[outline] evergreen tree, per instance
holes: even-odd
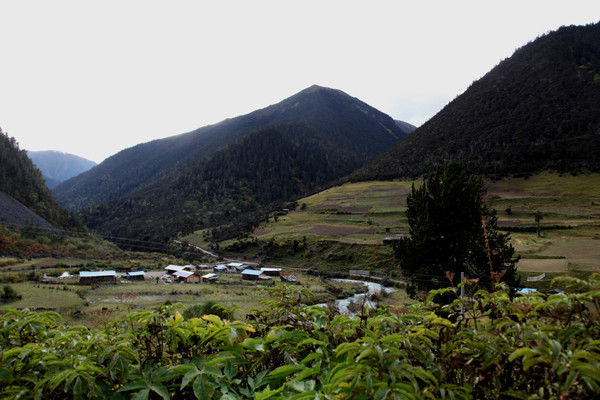
[[[418,290],[429,290],[449,285],[446,271],[454,273],[453,283],[459,283],[461,271],[469,278],[479,278],[482,286],[491,287],[491,268],[496,273],[503,273],[503,280],[510,285],[518,285],[515,263],[514,249],[509,242],[509,235],[498,232],[495,211],[490,210],[483,201],[485,187],[481,178],[468,175],[460,164],[448,163],[444,169],[439,168],[426,179],[421,187],[413,187],[407,199],[407,214],[410,236],[402,239],[394,245],[395,254],[403,273],[409,281],[409,293],[413,294]],[[491,267],[486,244],[486,234],[491,252]],[[485,221],[486,232],[484,234],[483,221]]]

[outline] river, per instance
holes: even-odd
[[[395,291],[396,289],[392,287],[386,287],[378,283],[367,281],[348,279],[331,279],[332,281],[354,283],[360,283],[367,287],[367,292],[359,293],[347,298],[335,300],[335,304],[341,314],[354,314],[348,307],[350,303],[359,304],[367,294],[368,296],[365,306],[370,307],[375,307],[375,303],[368,298],[374,293],[379,292],[391,293]],[[326,307],[328,304],[322,303],[316,305],[319,306]]]

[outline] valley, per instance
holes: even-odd
[[[283,84],[273,75],[263,80],[251,67],[267,65],[252,56],[268,38],[285,31],[284,23],[261,38],[253,37],[254,28],[243,31],[250,39],[241,53],[211,30],[210,42],[237,56],[224,80],[202,68],[221,63],[200,40],[191,47],[203,60],[190,64],[148,41],[151,52],[142,69],[108,56],[109,63],[129,79],[106,87],[120,117],[143,115],[134,125],[122,125],[107,103],[92,112],[101,90],[69,92],[85,109],[39,97],[61,125],[44,113],[29,113],[28,122],[45,121],[38,126],[37,139],[48,133],[79,150],[76,140],[114,147],[104,117],[122,136],[122,149],[97,165],[78,156],[53,151],[28,152],[0,129],[0,397],[4,399],[587,399],[600,397],[600,22],[552,29],[515,50],[419,126],[396,119],[341,90],[308,83],[302,70],[328,66],[330,53],[345,60],[344,71],[366,83],[357,93],[370,95],[372,86],[390,91],[408,90],[396,77],[427,71],[420,88],[387,98],[366,97],[395,112],[439,101],[432,93],[448,89],[429,85],[452,69],[450,64],[428,71],[423,53],[401,51],[404,64],[389,63],[378,50],[377,63],[365,48],[379,49],[368,28],[345,50],[344,36],[328,43],[325,53],[303,51],[303,40],[268,50],[286,63],[273,62],[296,93],[274,104],[267,83]],[[253,111],[231,91],[247,79],[261,83]],[[142,76],[163,59],[179,67],[171,70],[166,91],[154,75]],[[210,123],[213,115],[224,116],[210,107],[222,102],[242,115]],[[140,92],[153,102],[168,98],[158,113],[132,94]],[[452,60],[466,72],[473,62],[452,48]],[[80,68],[106,84],[108,67]],[[128,42],[127,57],[137,58],[138,40]],[[195,72],[184,84],[175,80],[188,66]],[[178,120],[191,110],[204,125]],[[437,31],[427,50],[455,28]],[[327,32],[336,27],[340,14],[327,18]],[[210,98],[206,74],[220,89]],[[71,126],[68,120],[84,115],[87,123]],[[304,38],[319,22],[298,29]],[[172,119],[166,125],[159,123],[163,113]],[[194,98],[179,98],[190,87]],[[286,59],[286,47],[299,59]],[[310,60],[310,68],[301,67],[300,59]]]
[[[420,181],[401,181],[396,180],[347,183],[299,200],[296,210],[284,213],[259,226],[248,238],[224,241],[217,244],[225,255],[299,267],[339,270],[360,269],[389,272],[389,266],[394,264],[391,248],[383,243],[384,238],[407,234],[406,197],[412,185],[419,185]],[[521,259],[518,266],[524,277],[546,272],[550,277],[563,273],[591,272],[600,266],[600,174],[582,174],[576,175],[545,172],[526,178],[506,178],[495,181],[487,181],[488,190],[486,197],[488,204],[497,211],[499,228],[511,233],[511,241]],[[200,231],[181,239],[192,244],[207,247],[212,245],[206,241],[205,232]],[[542,236],[537,235],[536,212],[541,213],[540,229]]]
[[[230,309],[237,320],[247,320],[252,313],[264,306],[261,300],[265,298],[267,288],[280,284],[279,279],[263,282],[244,281],[239,273],[219,273],[217,282],[188,284],[168,282],[161,278],[165,273],[163,268],[166,263],[184,262],[173,258],[144,259],[141,253],[138,259],[114,260],[112,265],[105,260],[90,260],[72,259],[56,260],[48,259],[17,264],[17,259],[0,258],[0,280],[14,289],[23,298],[9,303],[10,307],[40,310],[50,310],[58,312],[68,324],[100,328],[113,320],[121,318],[134,311],[150,311],[165,305],[180,304],[187,307],[213,301]],[[338,282],[294,269],[283,269],[288,274],[293,274],[297,280],[299,289],[310,291],[315,296],[307,299],[312,304],[322,303],[326,304],[341,298],[347,298],[364,291],[361,284]],[[115,268],[115,264],[120,271],[135,270],[145,270],[146,278],[140,281],[131,281],[125,278],[126,272],[118,273],[117,284],[92,285],[79,283],[78,271]],[[381,304],[396,304],[412,302],[401,289],[380,299]],[[57,276],[70,271],[70,276],[61,279]]]

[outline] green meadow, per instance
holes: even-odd
[[[216,302],[233,310],[235,319],[243,320],[256,309],[264,308],[260,301],[267,295],[263,288],[280,283],[278,278],[265,282],[243,281],[240,274],[220,274],[218,283],[207,283],[187,284],[158,282],[154,277],[163,273],[156,269],[146,280],[129,282],[124,280],[115,285],[80,285],[75,277],[52,283],[30,282],[19,282],[9,284],[22,298],[4,305],[17,308],[50,309],[59,312],[68,323],[99,327],[116,318],[121,317],[134,310],[151,310],[161,305],[179,303],[189,306],[210,301]],[[364,290],[361,284],[330,281],[319,277],[295,272],[301,288],[311,291],[315,295],[309,302],[316,303],[327,303],[339,298],[349,297]],[[409,301],[401,290],[381,301],[391,304],[397,304]]]

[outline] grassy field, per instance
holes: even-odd
[[[252,233],[252,238],[241,245],[239,241],[221,242],[219,247],[229,249],[229,254],[295,266],[323,268],[366,268],[385,269],[393,259],[390,249],[381,245],[384,237],[408,233],[408,226],[404,213],[406,209],[406,197],[413,184],[419,185],[420,181],[376,181],[343,184],[300,200],[296,210],[261,225]],[[486,182],[488,187],[487,200],[490,206],[497,210],[500,227],[511,231],[512,242],[521,258],[519,267],[522,271],[565,273],[569,264],[586,271],[600,267],[600,174],[576,175],[562,175],[546,172],[527,178],[512,178]],[[189,242],[207,247],[200,231],[185,238]],[[534,215],[537,211],[541,213],[541,237],[535,232],[536,224]]]
[[[10,307],[21,308],[49,308],[67,311],[73,311],[84,304],[84,300],[77,294],[77,290],[82,288],[72,285],[52,285],[29,282],[10,284],[18,293],[23,299],[10,303]]]
[[[64,257],[54,258],[50,257],[30,258],[0,257],[0,283],[11,283],[38,280],[44,275],[53,276],[58,276],[64,272],[75,274],[80,270],[119,269],[124,268],[128,270],[147,270],[170,264],[187,264],[184,260],[158,253],[128,252],[124,252],[120,255],[108,258],[82,258]]]
[[[125,282],[115,285],[90,286],[77,284],[77,279],[71,278],[60,284],[22,282],[9,284],[23,299],[6,304],[11,307],[22,308],[51,309],[57,311],[70,323],[91,326],[101,326],[111,320],[134,310],[151,309],[167,303],[181,303],[187,306],[213,301],[232,308],[236,319],[244,320],[251,311],[263,307],[261,300],[269,297],[264,288],[279,283],[279,278],[265,284],[259,282],[243,281],[239,274],[220,274],[218,283],[183,284],[175,283],[158,283],[153,278],[143,281]],[[345,298],[362,291],[362,285],[353,283],[333,282],[314,276],[296,273],[301,287],[315,293],[312,303],[323,303],[340,298]],[[403,301],[403,292],[399,291],[384,300],[388,302]]]

